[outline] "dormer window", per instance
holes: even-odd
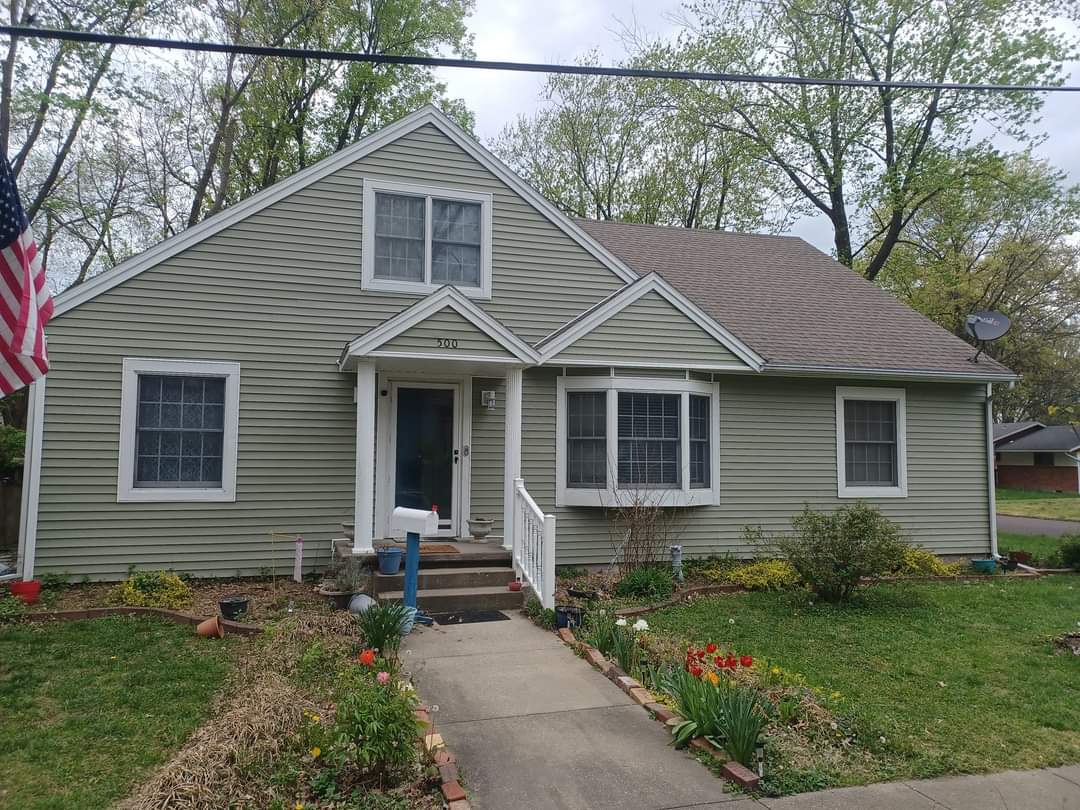
[[[491,195],[481,193],[367,179],[364,185],[363,288],[425,295],[445,285],[452,285],[470,297],[489,298],[491,293]]]

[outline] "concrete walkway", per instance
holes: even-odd
[[[999,531],[1030,535],[1041,535],[1057,537],[1068,535],[1080,534],[1080,521],[1051,520],[1047,519],[1005,515],[999,513],[996,517]]]
[[[403,658],[424,701],[432,706],[435,726],[455,756],[473,808],[485,810],[737,810],[1080,810],[1080,766],[845,788],[776,799],[752,799],[724,792],[725,783],[688,755],[670,747],[668,731],[552,635],[515,613],[506,621],[418,629],[405,640]]]

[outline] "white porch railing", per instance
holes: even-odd
[[[526,490],[523,478],[514,478],[514,500],[513,563],[544,608],[553,609],[555,600],[555,516],[543,512]]]

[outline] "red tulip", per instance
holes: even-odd
[[[724,668],[725,662],[723,656],[717,656],[714,660],[715,665],[720,668]]]
[[[748,655],[743,655],[740,660],[741,666],[748,668],[753,666],[753,657]]]
[[[704,660],[706,654],[704,650],[698,650],[696,654],[696,656],[697,660],[702,661]]]
[[[376,656],[374,649],[365,649],[358,656],[359,663],[365,666],[370,667],[374,665]]]
[[[700,666],[695,666],[691,668],[691,673],[695,678],[699,678],[703,675],[703,670]]]
[[[706,645],[706,650],[709,655],[714,654],[717,650],[717,645],[711,642]]]
[[[727,667],[734,670],[737,666],[737,661],[734,655],[730,654],[727,658],[726,663]]]

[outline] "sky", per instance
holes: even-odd
[[[613,63],[625,53],[619,35],[626,26],[663,36],[672,34],[678,27],[672,18],[679,13],[681,2],[672,0],[477,0],[475,12],[467,23],[475,36],[475,56],[482,60],[571,63],[580,56],[594,50],[600,54],[602,63]],[[485,143],[521,114],[530,115],[542,106],[541,92],[545,75],[492,71],[440,69],[439,77],[447,83],[449,95],[463,98],[476,117],[476,132]],[[1068,174],[1070,182],[1080,184],[1080,94],[1048,94],[1039,128],[1050,136],[1035,151]],[[832,250],[831,229],[823,216],[805,218],[795,223],[790,233],[803,237],[822,250]],[[1080,84],[1080,61],[1068,65],[1071,75],[1068,84]],[[1003,150],[1016,146],[1000,135],[993,140]]]

